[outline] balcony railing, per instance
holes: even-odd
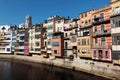
[[[64,36],[64,40],[70,40],[70,37],[68,36]]]
[[[80,24],[80,28],[87,28],[92,27],[92,23],[87,24],[81,25]]]
[[[68,46],[64,46],[64,49],[67,50],[73,50],[73,48],[69,46],[68,48]]]
[[[91,47],[94,49],[112,49],[112,45],[95,45]]]
[[[64,31],[68,31],[73,29],[73,27],[71,26],[67,28],[64,28]]]
[[[76,24],[73,26],[73,30],[74,29],[78,28],[78,24]]]
[[[111,17],[115,17],[120,15],[120,11],[112,13],[111,12]]]
[[[93,21],[93,25],[97,25],[110,22],[110,18],[106,18],[106,19],[102,17],[96,17],[98,18],[94,18]]]
[[[98,31],[93,33],[93,37],[100,36],[104,36],[111,35],[111,30],[105,30],[101,31]]]

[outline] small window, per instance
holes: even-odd
[[[94,27],[94,32],[97,32],[97,26]]]
[[[96,50],[94,50],[94,58],[96,58]]]
[[[105,51],[106,59],[108,59],[108,51]]]
[[[10,51],[10,48],[7,48],[7,51]]]
[[[104,24],[102,24],[101,27],[101,31],[104,31],[105,29]]]

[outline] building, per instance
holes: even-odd
[[[0,27],[0,53],[5,54],[5,53],[9,54],[13,53],[11,52],[14,51],[14,46],[15,42],[16,42],[14,38],[15,38],[16,34],[15,36],[16,33],[15,34],[13,33],[16,32],[16,27],[15,25],[14,27],[10,25],[3,25],[1,26]],[[14,29],[14,31],[12,30]],[[13,39],[14,39],[14,40],[13,41]]]
[[[26,16],[26,22],[19,25],[19,27],[17,31],[17,42],[15,46],[15,54],[24,55],[29,55],[29,33],[28,35],[29,31],[28,33],[30,27],[32,26],[31,16],[27,15],[29,16]]]
[[[64,42],[63,38],[64,36],[63,32],[55,32],[54,34],[53,32],[52,45],[52,54],[51,55],[55,57],[63,57],[64,53],[63,46],[64,48]]]
[[[30,43],[29,47],[30,53],[36,55],[34,54],[40,55],[41,53],[41,45],[43,44],[42,40],[43,30],[42,32],[43,25],[41,24],[35,24],[37,25],[33,25],[29,30],[29,45]]]
[[[62,17],[55,20],[55,29],[53,34],[52,43],[52,56],[55,57],[63,57],[64,55],[64,49],[63,51],[64,43],[64,38],[63,40],[64,36],[64,23],[65,19],[66,18]]]
[[[55,16],[51,16],[45,21],[44,26],[46,26],[47,34],[47,53],[51,55],[52,51],[52,40],[53,34],[55,31],[55,20],[59,19],[60,18],[62,17],[56,15]]]
[[[15,50],[15,46],[17,39],[17,26],[11,26],[10,29],[12,32],[12,54],[14,54]]]
[[[119,64],[120,66],[120,0],[111,0],[111,3],[110,4],[112,8],[111,15],[111,27],[112,41],[112,53],[113,57],[112,55],[114,65],[115,64]]]
[[[68,18],[70,19],[66,19],[64,23],[64,57],[68,57],[72,55],[73,57],[73,50],[71,46],[70,45],[71,41],[70,40],[70,33],[72,33],[72,29],[73,27],[72,23],[72,19]]]
[[[77,44],[78,56],[81,58],[87,59],[91,59],[92,56],[91,55],[92,41],[92,35],[91,37],[92,33],[92,13],[95,11],[93,10],[89,10],[89,11],[81,13],[80,12],[79,19],[80,17],[79,24],[79,28],[77,34]]]
[[[46,25],[47,27],[47,23],[48,22],[44,21],[42,31],[43,33],[42,38],[41,51],[41,56],[45,57],[45,58],[49,57],[49,54],[47,54],[47,29]]]
[[[111,7],[109,6],[105,6],[105,7],[95,10],[93,14],[93,39],[92,54],[92,59],[102,61],[110,61],[111,63],[112,59],[111,51],[112,49],[112,41],[111,32],[110,19],[110,15]]]

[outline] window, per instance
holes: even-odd
[[[120,28],[120,21],[118,22],[119,24],[118,28],[119,26]]]
[[[46,42],[49,44],[47,45],[51,45],[51,41]]]
[[[16,40],[16,38],[12,38],[12,40]]]
[[[46,40],[45,42],[45,47],[46,45]]]
[[[65,33],[65,37],[68,37],[67,33]]]
[[[94,50],[94,54],[93,57],[96,58],[96,50]]]
[[[85,17],[87,17],[87,13],[85,13]]]
[[[59,42],[54,42],[53,41],[52,46],[59,46]]]
[[[90,34],[89,33],[89,29],[83,29],[85,30],[81,30],[78,32],[78,36],[89,36]]]
[[[95,44],[99,43],[98,42],[97,38],[95,38]]]
[[[47,50],[51,50],[51,48],[47,48]]]
[[[115,10],[117,14],[120,13],[120,7],[116,7]]]
[[[106,60],[108,57],[108,51],[105,51]]]
[[[60,19],[58,22],[59,23],[61,23]]]
[[[101,37],[101,45],[105,45],[105,43],[106,41],[104,36],[102,39]]]
[[[86,39],[82,39],[82,45],[86,45]]]
[[[89,39],[87,39],[88,46],[89,44],[90,46],[89,42]]]
[[[102,50],[99,50],[99,57],[101,60],[102,56]]]
[[[53,29],[53,26],[50,26],[46,29],[51,30]]]
[[[58,50],[54,50],[54,52],[53,50],[54,54],[59,54],[61,52]]]
[[[69,48],[68,47],[68,43],[66,41],[65,43],[65,49]]]
[[[7,51],[10,51],[10,48],[7,48]]]
[[[52,37],[53,35],[52,31],[51,33],[50,31],[47,35],[47,36]]]
[[[25,38],[25,36],[20,36],[20,40],[24,40]]]
[[[71,40],[71,42],[76,42],[76,38],[74,37],[72,37]]]
[[[35,45],[38,46],[41,44],[38,42],[36,42]]]
[[[101,13],[100,15],[101,21],[104,21],[104,13]]]
[[[25,31],[20,31],[19,34],[25,34]]]
[[[78,53],[80,53],[80,49],[78,49]]]
[[[19,52],[24,52],[24,49],[19,49]]]
[[[41,29],[35,29],[35,32],[41,32]]]
[[[40,48],[35,48],[35,51],[40,51]]]
[[[35,39],[39,39],[40,38],[40,34],[36,34],[38,35],[35,35]]]
[[[116,36],[117,38],[117,45],[120,45],[120,36]]]
[[[82,19],[84,17],[82,13],[81,16]]]
[[[19,46],[24,46],[24,42],[19,42]]]
[[[85,24],[88,25],[88,21],[85,21]]]
[[[105,29],[104,24],[102,24],[101,27],[101,31],[104,31]]]

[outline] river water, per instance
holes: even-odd
[[[82,72],[75,71],[67,69],[60,68],[56,67],[53,67],[45,65],[34,63],[27,62],[14,60],[6,60],[0,59],[0,80],[110,80],[105,78],[100,77],[90,74],[89,74]]]

